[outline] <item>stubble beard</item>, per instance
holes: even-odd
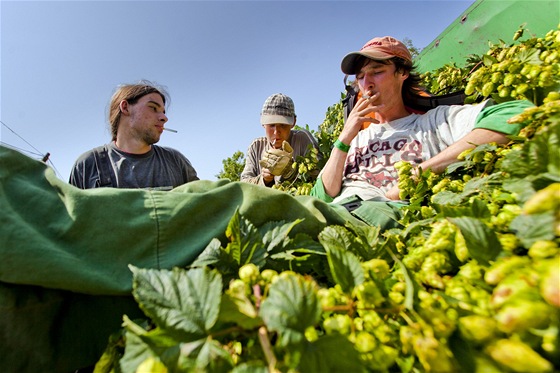
[[[143,139],[148,145],[151,145],[155,144],[160,141],[160,136],[156,136],[158,137],[148,134],[146,134]]]
[[[137,137],[142,141],[148,145],[152,145],[157,143],[160,139],[160,134],[158,133],[152,133],[155,131],[151,131],[147,129],[137,134]]]

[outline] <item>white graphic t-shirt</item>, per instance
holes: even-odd
[[[440,106],[424,114],[412,114],[406,117],[383,124],[372,124],[367,128],[359,132],[350,145],[351,149],[347,157],[343,175],[342,192],[333,202],[337,202],[353,195],[359,195],[363,200],[374,199],[386,200],[385,193],[397,184],[398,173],[394,167],[395,163],[402,160],[418,164],[440,153],[446,148],[468,134],[474,127],[476,119],[481,110],[487,105],[487,101],[476,105],[464,105]]]

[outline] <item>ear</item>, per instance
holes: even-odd
[[[297,116],[294,116],[294,120],[292,125],[292,129],[295,125],[297,120]]]
[[[403,79],[402,79],[403,81],[407,79],[410,75],[409,72],[405,71],[402,71],[401,74]]]
[[[126,100],[122,100],[119,105],[120,110],[122,114],[127,115],[129,114],[129,105],[127,101]]]

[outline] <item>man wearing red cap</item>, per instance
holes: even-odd
[[[394,166],[397,161],[409,161],[425,170],[430,169],[435,172],[443,172],[447,166],[456,161],[459,154],[465,150],[480,144],[493,142],[504,143],[508,141],[507,135],[516,134],[520,128],[505,121],[533,104],[527,101],[512,101],[496,105],[490,100],[474,105],[439,106],[423,114],[412,113],[407,107],[407,102],[421,93],[418,75],[414,72],[412,57],[405,45],[393,37],[385,36],[370,40],[358,51],[347,54],[342,60],[341,69],[346,75],[354,75],[362,97],[356,102],[312,191],[312,195],[328,202],[345,203],[349,200],[357,201],[378,201],[382,207],[397,213],[406,201],[399,201],[398,174]]]

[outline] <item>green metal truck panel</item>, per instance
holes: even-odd
[[[488,42],[502,40],[508,44],[513,42],[513,36],[522,24],[525,31],[524,36],[544,36],[548,31],[556,29],[560,21],[560,0],[547,1],[535,0],[477,0],[420,53],[416,60],[419,72],[425,72],[432,71],[448,63],[454,63],[460,67],[464,66],[467,56],[474,54],[480,55],[484,53],[490,48]]]

